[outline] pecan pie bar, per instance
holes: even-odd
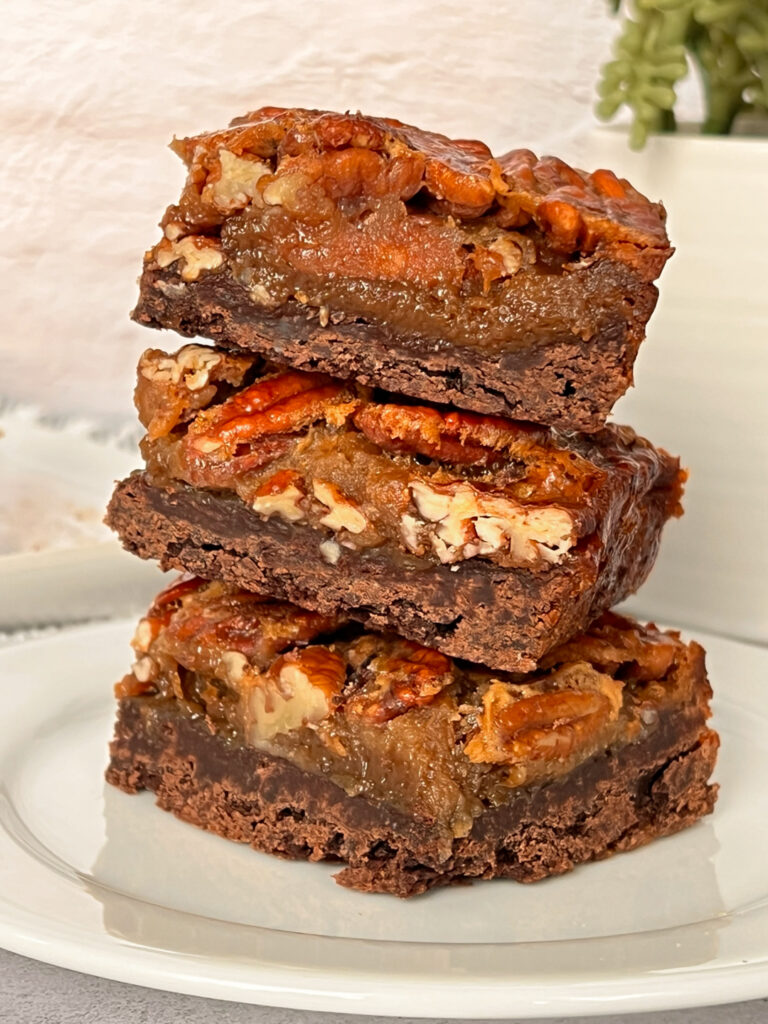
[[[115,687],[120,709],[106,779],[127,791],[153,790],[161,807],[214,833],[284,857],[340,860],[345,866],[336,880],[352,888],[411,896],[434,886],[469,879],[499,877],[531,882],[682,829],[712,809],[717,789],[708,782],[718,749],[718,736],[707,727],[710,692],[700,646],[607,612],[586,632],[551,652],[531,674],[494,673],[390,634],[373,634],[341,617],[310,612],[222,584],[186,577],[160,595],[136,631],[134,669]]]
[[[189,168],[179,202],[169,207],[162,221],[163,237],[146,255],[135,319],[142,324],[208,337],[225,346],[261,352],[297,369],[318,370],[429,401],[571,429],[596,431],[631,382],[634,359],[657,298],[654,282],[670,254],[664,211],[606,169],[586,174],[557,159],[518,149],[496,158],[482,142],[453,140],[391,120],[317,111],[261,108],[219,131],[174,141],[172,147]]]
[[[190,344],[173,355],[151,349],[140,359],[136,402],[146,433],[142,446],[147,468],[117,486],[107,518],[129,550],[173,567],[271,594],[325,614],[341,609],[375,629],[389,629],[448,654],[503,669],[530,670],[545,653],[641,585],[653,565],[664,521],[679,513],[683,474],[678,461],[625,428],[611,425],[594,434],[582,435],[443,407],[409,404],[402,398],[312,373],[274,368],[257,357]]]

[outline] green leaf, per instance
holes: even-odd
[[[648,131],[646,126],[641,121],[635,120],[630,128],[629,139],[629,147],[634,150],[639,150],[643,149],[647,141],[648,135]]]

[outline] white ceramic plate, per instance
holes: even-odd
[[[768,996],[768,721],[765,698],[768,650],[705,637],[716,693],[716,724],[724,739],[718,775],[723,791],[715,815],[681,835],[531,887],[496,881],[445,890],[408,902],[350,892],[334,885],[330,865],[284,862],[205,834],[156,809],[150,795],[128,796],[104,785],[102,778],[113,710],[110,684],[124,673],[132,624],[125,621],[82,628],[0,650],[3,727],[0,740],[0,944],[22,954],[92,974],[192,994],[304,1009],[437,1017],[526,1017],[661,1009]]]
[[[113,618],[144,608],[162,585],[162,574],[153,563],[143,562],[124,551],[102,521],[115,479],[125,476],[140,463],[138,452],[87,435],[85,423],[54,426],[39,421],[31,409],[0,410],[0,478],[2,482],[0,537],[0,631],[35,628],[45,624]]]

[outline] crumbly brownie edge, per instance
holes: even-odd
[[[140,282],[140,299],[132,317],[143,326],[172,330],[185,337],[203,336],[222,346],[258,352],[275,361],[303,370],[318,370],[431,402],[450,403],[469,410],[586,432],[600,430],[616,401],[632,383],[634,361],[657,296],[655,286],[639,283],[631,298],[633,306],[628,324],[626,309],[602,335],[586,340],[563,331],[542,344],[495,354],[398,334],[393,329],[354,319],[321,327],[316,318],[307,320],[307,309],[292,301],[275,314],[251,302],[244,288],[223,272],[202,275],[198,281],[185,282],[172,269],[145,269]]]
[[[109,505],[106,522],[117,532],[125,548],[141,557],[160,561],[161,567],[181,570],[210,579],[222,579],[248,590],[262,592],[329,615],[343,610],[375,631],[391,630],[448,655],[511,671],[529,671],[553,647],[586,628],[600,613],[631,594],[646,579],[655,559],[666,514],[666,491],[652,491],[638,498],[633,508],[630,534],[615,530],[601,565],[586,559],[579,567],[555,566],[540,575],[526,570],[507,570],[476,558],[459,564],[411,568],[379,552],[362,553],[342,548],[336,566],[324,561],[318,545],[327,536],[305,526],[292,526],[274,519],[265,522],[237,498],[220,496],[179,484],[166,489],[152,486],[140,472],[118,484]]]
[[[183,820],[234,841],[249,843],[254,849],[293,859],[339,860],[347,864],[335,879],[349,888],[409,897],[438,885],[498,877],[530,882],[568,871],[580,863],[628,850],[686,827],[713,809],[717,788],[708,782],[717,757],[718,736],[705,728],[702,704],[667,714],[655,732],[641,742],[595,758],[574,770],[564,780],[514,795],[508,804],[482,813],[469,836],[453,840],[442,829],[346,793],[329,780],[302,771],[282,759],[250,748],[236,747],[209,732],[204,722],[181,715],[170,706],[157,706],[149,697],[121,700],[106,780],[129,793],[145,789],[155,792],[157,804]]]

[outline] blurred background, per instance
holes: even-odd
[[[84,573],[82,559],[94,545],[110,545],[109,572],[96,600],[103,613],[110,580],[139,571],[129,558],[118,563],[99,517],[112,480],[136,462],[131,445],[137,431],[130,397],[139,352],[160,339],[129,321],[143,251],[158,238],[157,220],[182,185],[183,167],[167,148],[170,137],[222,126],[232,117],[264,104],[317,106],[389,115],[458,137],[481,137],[497,152],[524,145],[591,169],[608,165],[668,207],[671,237],[678,250],[661,279],[662,298],[636,368],[636,388],[614,415],[682,456],[692,470],[685,519],[668,527],[658,569],[633,606],[658,618],[768,641],[768,491],[768,422],[763,391],[768,369],[768,304],[763,239],[768,216],[768,142],[759,123],[751,136],[700,136],[686,126],[703,118],[703,92],[694,73],[676,83],[675,112],[681,129],[673,135],[652,135],[641,153],[629,151],[626,111],[609,127],[599,127],[593,111],[601,66],[610,59],[621,25],[605,0],[516,0],[484,9],[451,0],[389,0],[388,4],[307,0],[205,3],[200,0],[41,2],[5,6],[0,74],[3,157],[0,334],[1,471],[7,480],[0,506],[0,559],[21,586],[33,587],[28,555],[77,551],[77,577],[96,579],[97,569]],[[0,623],[30,618],[17,592],[0,610]],[[647,66],[649,54],[631,39],[623,57],[633,73]],[[644,94],[664,103],[663,82]]]

